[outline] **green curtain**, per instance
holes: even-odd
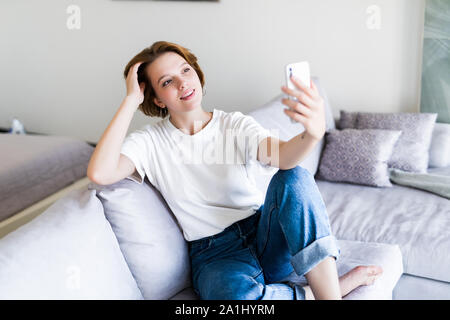
[[[437,122],[450,123],[450,0],[426,0],[423,54],[422,87],[420,112],[427,112],[438,113]]]

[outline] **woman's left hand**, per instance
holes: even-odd
[[[311,89],[299,80],[295,78],[291,78],[292,83],[299,89],[297,90],[291,90],[285,86],[281,87],[282,91],[290,96],[297,98],[298,101],[287,99],[282,99],[282,103],[292,109],[284,109],[284,112],[292,119],[300,123],[305,127],[305,131],[311,136],[319,141],[324,136],[326,127],[324,107],[324,100],[320,95],[316,86],[311,79]]]

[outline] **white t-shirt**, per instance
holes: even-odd
[[[252,175],[256,172],[263,174],[272,174],[279,169],[262,164],[257,159],[258,144],[265,138],[271,136],[270,131],[264,128],[253,118],[240,112],[226,112],[214,109],[212,119],[202,130],[193,135],[187,134],[178,129],[166,118],[153,125],[147,125],[127,136],[120,151],[135,164],[138,175],[127,177],[139,183],[143,182],[145,175],[152,184],[163,196],[182,228],[185,239],[191,241],[219,233],[235,222],[251,216],[264,202],[263,195],[256,185]]]

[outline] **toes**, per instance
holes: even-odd
[[[370,277],[366,280],[365,285],[373,285],[376,279],[376,277],[374,276],[372,277]]]
[[[373,265],[367,266],[359,265],[361,266],[357,266],[354,270],[362,274],[367,274],[365,275],[370,276],[379,275],[383,273],[383,269],[379,266]]]
[[[369,266],[367,272],[368,270],[368,274],[367,285],[372,285],[375,281],[376,279],[380,277],[383,272],[383,270],[381,267],[377,266]]]
[[[372,276],[381,275],[383,273],[383,269],[379,266],[369,266],[369,267],[368,271],[369,275],[374,275]]]

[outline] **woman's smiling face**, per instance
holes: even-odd
[[[201,106],[202,96],[202,88],[200,80],[194,68],[189,65],[184,58],[174,52],[166,52],[150,64],[146,69],[147,75],[151,82],[153,88],[156,94],[155,103],[160,106],[164,106],[171,110],[178,112],[190,111]]]

